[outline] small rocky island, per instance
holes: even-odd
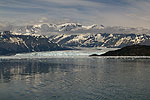
[[[93,54],[89,56],[150,56],[150,46],[146,45],[133,45],[131,46],[127,46],[117,50],[113,51],[109,51],[101,55]]]

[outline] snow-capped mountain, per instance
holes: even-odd
[[[24,33],[22,34],[29,33],[33,33],[45,35],[45,34],[47,35],[51,35],[53,33],[60,33],[58,34],[65,33],[89,33],[87,32],[97,33],[98,31],[99,30],[104,29],[104,26],[102,25],[99,26],[94,24],[95,25],[85,26],[84,25],[77,23],[72,23],[56,24],[43,23],[39,24],[32,25],[22,26],[15,26],[10,30],[17,33]]]
[[[81,29],[85,30],[96,29],[103,29],[104,27],[103,25],[103,28],[101,24],[101,26],[99,26],[95,24],[94,24],[90,26],[83,26],[82,24],[76,23],[67,23],[59,25],[58,24],[58,28],[60,32],[63,31],[76,31]]]
[[[104,25],[95,25],[97,24],[89,25],[90,26],[83,25],[79,23],[69,23],[57,24],[42,23],[38,24],[23,26],[11,26],[11,31],[15,32],[16,33],[23,33],[21,34],[30,33],[46,35],[52,35],[57,33],[58,34],[66,34],[64,33],[71,34],[81,34],[92,33],[94,34],[101,33],[120,34],[120,33],[123,34],[132,34],[130,33],[137,34],[150,34],[150,30],[149,29],[141,28],[121,27],[123,26],[111,26],[113,27],[108,26],[104,27]],[[9,28],[10,30],[10,25]],[[6,27],[5,29],[7,29]]]
[[[60,45],[74,47],[107,47],[111,48],[116,47],[124,47],[129,45],[142,44],[150,45],[150,35],[140,34],[141,35],[133,34],[112,34],[101,33],[97,34],[86,34],[72,35],[68,35],[64,34],[58,35],[50,36],[50,40]]]
[[[45,35],[45,36],[49,37],[49,41],[51,41],[60,45],[61,46],[68,46],[73,47],[71,46],[78,47],[122,47],[135,44],[144,44],[149,45],[150,43],[150,31],[149,29],[139,28],[134,28],[117,26],[113,27],[105,27],[102,25],[93,25],[87,26],[77,23],[72,23],[54,24],[42,23],[40,24],[31,25],[23,26],[13,26],[11,29],[13,35],[29,35],[33,37],[42,35],[41,36]]]
[[[9,31],[3,31],[5,32],[0,32],[0,55],[9,55],[18,53],[33,52],[49,51],[62,50],[69,49],[64,47],[63,47],[49,40],[49,38],[45,36],[36,35],[26,34],[14,34]]]
[[[81,28],[82,28],[82,25],[78,23],[64,23],[66,24],[61,24],[57,26],[57,27],[60,32],[63,31],[70,31],[74,29]]]
[[[30,47],[31,48],[33,48],[29,50],[37,51],[36,50],[35,48],[42,50],[48,46],[50,42],[50,44],[54,44],[58,46],[59,47],[102,47],[115,48],[119,48],[124,47],[130,45],[141,44],[146,45],[150,45],[150,35],[142,34],[111,34],[107,33],[89,34],[91,33],[83,34],[63,34],[47,36],[40,35],[28,33],[24,34],[19,34],[14,32],[12,33],[8,31],[4,31],[6,32],[2,32],[0,36],[1,36],[1,44],[0,42],[1,47],[9,47],[2,44],[5,44],[3,43],[10,45],[24,46],[26,49]],[[56,48],[54,47],[52,48],[50,48],[50,50],[54,48]],[[44,41],[46,41],[45,44],[44,43],[43,45]],[[29,44],[26,44],[27,43]]]

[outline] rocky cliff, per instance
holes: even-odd
[[[0,55],[7,55],[19,53],[30,52],[36,52],[45,51],[60,50],[67,49],[67,48],[59,46],[58,44],[54,43],[47,38],[48,37],[37,35],[14,35],[9,32],[10,31],[4,31],[6,32],[1,32],[0,35]]]

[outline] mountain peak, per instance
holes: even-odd
[[[43,23],[39,23],[41,24],[37,24],[25,26],[14,26],[10,27],[13,29],[11,31],[18,33],[24,33],[22,34],[29,33],[33,33],[44,34],[48,35],[49,34],[54,34],[52,33],[56,34],[60,33],[61,34],[68,33],[72,34],[77,33],[85,34],[86,33],[95,33],[93,34],[100,33],[110,33],[114,34],[118,33],[119,35],[119,33],[128,34],[132,33],[139,34],[150,34],[150,30],[149,29],[139,28],[126,27],[118,26],[109,26],[105,27],[104,25],[99,25],[95,24],[91,25],[83,25],[79,23],[67,23],[57,24]]]

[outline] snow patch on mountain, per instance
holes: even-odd
[[[118,48],[130,45],[141,44],[145,42],[146,41],[150,40],[150,35],[140,34],[141,35],[133,34],[110,34],[106,33],[90,34],[89,33],[87,34],[71,35],[65,35],[67,34],[62,35],[61,33],[61,35],[57,35],[52,37],[50,37],[51,41],[58,43],[59,45],[75,47],[107,47],[112,48],[116,47]]]
[[[97,24],[89,25],[83,25],[79,23],[68,23],[56,24],[44,23],[41,23],[37,24],[21,26],[9,25],[10,24],[6,25],[1,25],[0,23],[0,31],[13,31],[11,32],[26,34],[26,33],[37,34],[47,35],[62,34],[83,34],[90,33],[94,34],[101,33],[105,33],[118,34],[116,33],[123,34],[132,34],[130,33],[139,34],[150,34],[150,30],[149,29],[141,28],[142,27],[136,28],[128,27],[116,26],[112,26],[96,25]]]

